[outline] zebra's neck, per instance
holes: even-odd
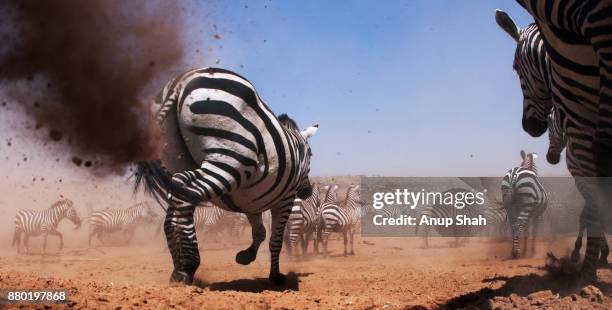
[[[66,217],[67,214],[66,214],[69,207],[66,201],[62,200],[55,203],[48,209],[46,210],[48,211],[50,215],[51,223],[50,223],[52,227],[56,227],[61,220]]]

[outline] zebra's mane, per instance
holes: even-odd
[[[284,113],[280,115],[279,114],[278,119],[281,125],[288,129],[296,131],[299,131],[299,128],[296,122],[286,114]]]
[[[69,199],[61,199],[52,204],[49,208],[50,209],[57,208],[61,206],[72,206],[72,201]]]
[[[528,154],[527,154],[521,165],[523,168],[531,170],[537,174],[538,170],[534,160],[533,155],[532,153]]]

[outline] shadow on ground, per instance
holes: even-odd
[[[487,301],[497,296],[508,297],[512,294],[523,296],[527,296],[532,293],[540,291],[550,290],[554,294],[558,294],[562,297],[571,295],[579,292],[585,286],[589,284],[580,281],[579,272],[576,264],[570,264],[566,258],[558,259],[550,256],[546,266],[539,268],[547,272],[543,275],[533,274],[509,277],[501,276],[485,279],[481,282],[488,283],[492,286],[496,281],[503,281],[504,283],[499,289],[493,289],[489,287],[458,296],[449,300],[439,307],[445,309],[468,308],[474,308],[487,309],[488,305]],[[612,284],[605,282],[596,282],[592,284],[601,290],[604,295],[608,295],[612,293]]]
[[[299,291],[299,277],[307,277],[313,273],[297,273],[291,272],[287,274],[286,284],[278,285],[272,283],[266,278],[242,279],[234,280],[225,282],[207,283],[198,279],[194,280],[194,285],[203,288],[208,288],[212,291],[234,291],[258,293],[265,291],[284,291],[288,290],[295,291]]]

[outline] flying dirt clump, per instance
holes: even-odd
[[[142,100],[144,89],[162,74],[171,70],[181,59],[183,54],[180,31],[180,9],[174,1],[145,1],[65,0],[61,1],[3,0],[0,4],[0,79],[3,83],[0,87],[7,88],[13,83],[27,83],[26,91],[20,91],[15,99],[36,122],[49,129],[49,140],[58,141],[64,137],[70,140],[71,151],[90,157],[104,158],[107,168],[117,168],[136,160],[154,158],[157,151],[156,133],[150,110],[150,105]],[[33,98],[44,98],[32,107]]]

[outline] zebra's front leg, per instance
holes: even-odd
[[[60,252],[63,248],[63,235],[58,231],[53,230],[55,231],[50,231],[49,234],[54,235],[59,237],[60,244],[59,245],[59,250]]]
[[[272,218],[271,233],[269,244],[271,259],[271,264],[269,278],[270,281],[278,285],[285,283],[286,277],[284,274],[280,273],[279,262],[280,251],[282,250],[283,235],[288,218],[290,214],[292,201],[283,206],[271,209]]]
[[[260,213],[258,214],[247,214],[247,217],[251,226],[252,232],[252,243],[248,248],[237,253],[235,258],[236,262],[243,265],[247,265],[254,261],[256,258],[258,250],[262,242],[265,240],[266,234],[265,228],[262,221],[262,214]]]
[[[193,283],[193,277],[200,263],[200,259],[193,218],[195,206],[191,204],[177,201],[173,199],[173,203],[168,207],[164,224],[164,231],[166,236],[168,247],[172,257],[174,268],[170,278],[170,282],[175,282],[189,284]]]
[[[350,241],[349,239],[350,245],[350,250],[349,255],[355,255],[354,248],[354,236],[356,228],[357,227],[351,227],[351,229],[349,235]]]
[[[48,236],[48,232],[45,232],[43,235],[43,242],[42,249],[43,254],[47,253],[46,252],[47,240]]]
[[[29,252],[29,235],[27,234],[25,234],[23,242],[24,244],[25,253],[28,254]]]

